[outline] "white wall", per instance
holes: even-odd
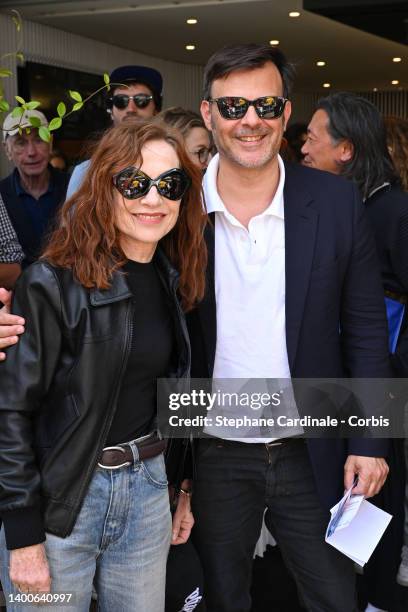
[[[164,81],[164,106],[179,105],[189,109],[198,110],[201,95],[203,70],[201,66],[183,64],[152,57],[131,51],[28,21],[24,21],[22,31],[23,46],[22,51],[26,60],[98,74],[105,72],[110,73],[112,69],[120,65],[133,64],[147,65],[156,68],[162,73]],[[9,16],[0,13],[0,55],[16,50],[17,40],[16,30]],[[17,93],[17,66],[15,61],[9,59],[2,63],[13,71],[13,76],[4,80],[6,87],[6,97],[11,102]],[[11,170],[3,152],[0,153],[0,178]]]

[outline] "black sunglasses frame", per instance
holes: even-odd
[[[183,169],[175,168],[170,169],[162,173],[155,179],[153,179],[132,165],[112,175],[114,185],[121,195],[127,199],[137,199],[142,197],[148,193],[153,185],[154,185],[160,195],[170,200],[175,201],[182,199],[191,185],[191,179]],[[131,193],[129,188],[122,188],[118,185],[119,181],[120,175],[128,171],[133,171],[133,177],[127,177],[132,178],[140,177],[147,180],[148,182],[145,188],[144,188],[135,195]],[[172,174],[176,174],[182,178],[185,182],[181,193],[174,197],[166,195],[165,189],[159,187],[159,182]]]
[[[153,95],[149,94],[142,93],[133,95],[123,94],[115,94],[108,99],[108,107],[111,109],[113,106],[119,110],[125,110],[129,105],[130,100],[132,99],[137,108],[141,109],[146,108],[153,99]],[[123,106],[120,103],[119,106],[115,100],[120,99],[127,103]]]
[[[241,96],[224,96],[226,97],[214,98],[207,98],[208,103],[216,103],[220,114],[224,119],[231,120],[240,120],[245,116],[250,106],[253,106],[259,118],[264,119],[273,119],[281,117],[288,99],[280,96],[263,96],[253,100],[249,100]],[[226,104],[226,100],[244,100],[245,104],[239,105],[238,114],[235,113],[235,116],[231,116],[230,110]],[[269,98],[273,98],[277,103],[271,111],[263,111],[264,105],[261,103]]]

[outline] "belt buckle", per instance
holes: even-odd
[[[104,469],[110,470],[114,470],[129,466],[131,465],[131,461],[126,461],[116,466],[107,466],[98,462],[98,466]],[[102,453],[107,450],[118,450],[124,454],[126,452],[123,446],[109,446],[102,449]]]
[[[266,443],[266,447],[269,448],[276,446],[282,445],[283,443],[283,441],[279,441],[279,439],[275,440],[274,440],[268,443]]]

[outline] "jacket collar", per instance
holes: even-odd
[[[111,286],[107,289],[102,290],[98,289],[90,289],[90,299],[92,306],[100,306],[131,298],[132,294],[127,283],[126,276],[121,270],[116,270],[112,277]],[[169,261],[161,248],[158,248],[154,256],[155,262],[157,263],[159,271],[161,277],[166,283],[170,289],[176,289],[179,277],[178,273]]]

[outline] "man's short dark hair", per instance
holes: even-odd
[[[283,96],[288,98],[290,93],[294,76],[294,68],[287,60],[283,53],[277,48],[264,44],[249,43],[245,44],[228,45],[213,54],[208,61],[204,73],[204,87],[203,96],[205,100],[211,97],[211,87],[214,80],[224,77],[235,71],[262,67],[268,62],[272,62],[278,70],[281,76],[283,84]]]
[[[318,102],[316,110],[320,109],[325,111],[329,117],[328,131],[334,143],[344,140],[348,140],[352,143],[354,150],[352,159],[342,165],[342,175],[356,182],[363,197],[367,198],[371,191],[385,182],[395,180],[395,173],[392,161],[386,145],[386,134],[383,118],[376,106],[366,99],[350,92],[338,92],[321,99]]]

